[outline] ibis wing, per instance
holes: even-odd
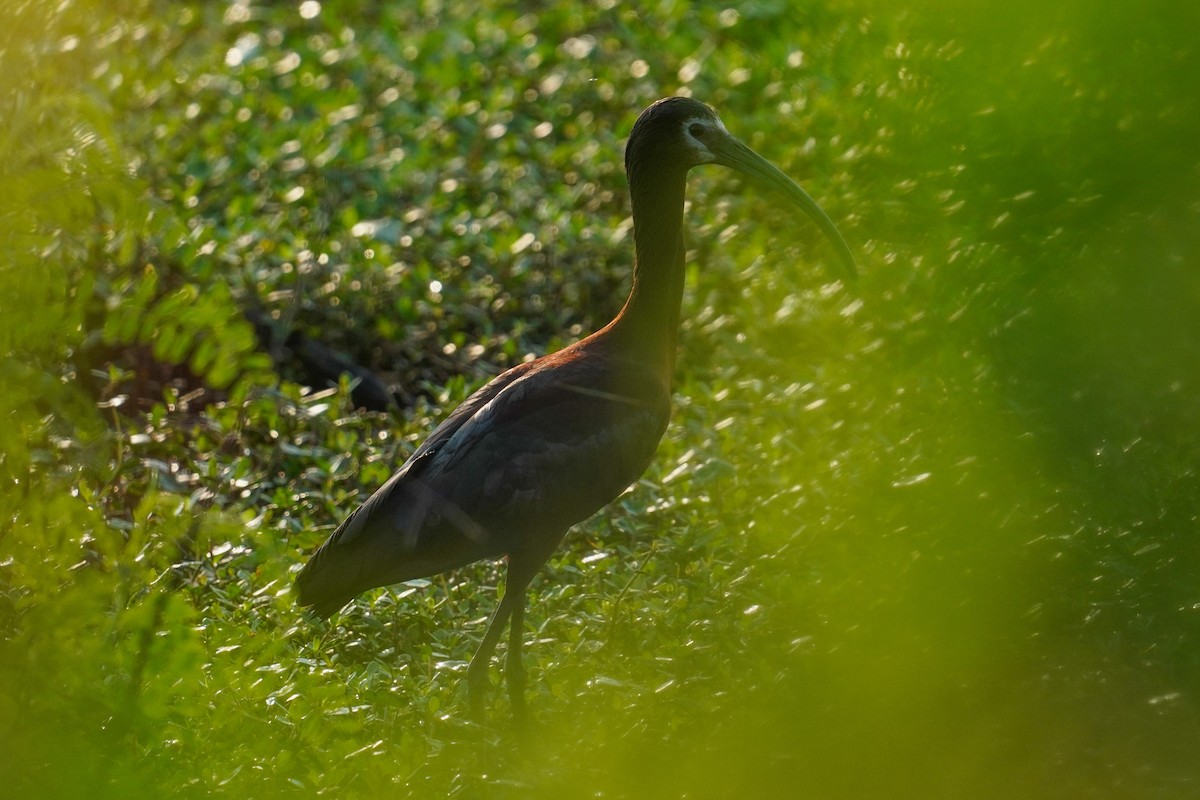
[[[669,387],[653,370],[634,364],[595,359],[569,359],[563,354],[516,367],[479,390],[454,412],[393,476],[347,519],[305,566],[297,580],[301,603],[328,615],[365,589],[447,570],[471,561],[510,552],[521,543],[552,547],[570,525],[594,513],[637,479],[652,457],[669,417]]]
[[[547,533],[559,534],[608,503],[642,474],[652,457],[669,418],[669,389],[662,377],[642,365],[601,360],[579,360],[534,370],[508,386],[482,407],[448,439],[422,476],[434,492],[483,528],[479,535],[494,537],[508,553],[516,538],[536,540]]]
[[[532,361],[506,371],[476,391],[446,418],[390,479],[348,517],[320,547],[297,576],[296,585],[301,605],[312,606],[320,616],[328,616],[360,592],[380,584],[374,576],[377,566],[362,547],[366,539],[378,538],[380,533],[389,530],[396,534],[410,531],[410,537],[421,529],[422,504],[420,497],[410,497],[424,486],[412,476],[420,473],[444,443],[483,406],[532,366]],[[394,551],[412,549],[399,536]]]
[[[349,543],[364,532],[368,521],[382,512],[386,515],[380,507],[389,503],[396,493],[396,487],[422,471],[447,441],[483,407],[505,388],[518,379],[534,365],[530,362],[507,370],[474,392],[448,416],[405,462],[394,475],[344,521],[325,544]]]
[[[452,436],[485,405],[508,386],[517,380],[535,366],[537,362],[528,362],[516,366],[502,373],[474,392],[448,416],[409,458],[406,465],[415,461],[431,451],[437,449]]]

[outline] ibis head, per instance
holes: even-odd
[[[703,103],[686,97],[668,97],[646,108],[634,125],[626,151],[626,168],[632,182],[639,173],[673,164],[684,172],[695,166],[706,164],[718,164],[739,172],[758,184],[781,193],[815,222],[837,250],[842,277],[854,279],[857,272],[851,251],[835,225],[810,195],[783,172],[730,133],[715,112]]]

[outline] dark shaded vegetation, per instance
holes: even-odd
[[[1200,270],[1200,106],[1196,11],[1177,4],[910,3],[572,8],[463,4],[68,2],[5,1],[0,35],[0,488],[0,729],[8,790],[26,796],[409,794],[439,796],[1185,797],[1200,794],[1193,744],[1200,733]],[[532,589],[529,666],[538,733],[518,750],[499,701],[485,726],[466,722],[463,670],[496,599],[497,564],[374,592],[325,627],[302,618],[288,589],[297,564],[468,392],[498,370],[576,339],[609,319],[622,304],[632,252],[620,147],[639,109],[657,97],[682,90],[715,105],[731,130],[805,184],[848,236],[864,274],[851,290],[824,284],[829,253],[814,230],[724,172],[698,170],[690,185],[689,270],[674,420],[650,474],[612,507],[575,530]],[[316,342],[383,377],[398,403],[390,414],[355,412],[349,385],[302,387],[295,364],[274,367],[245,313],[261,313],[283,340]]]

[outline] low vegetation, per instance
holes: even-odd
[[[0,0],[0,382],[0,728],[6,789],[21,797],[193,796],[1175,798],[1200,792],[1194,745],[1200,730],[1200,478],[1200,336],[1197,13],[1176,4],[849,2],[555,6],[446,0],[419,3]],[[830,253],[811,224],[724,171],[698,169],[690,184],[689,267],[674,420],[650,472],[614,505],[576,528],[533,586],[527,624],[532,734],[515,737],[501,690],[479,724],[466,714],[465,666],[494,606],[503,568],[489,563],[369,593],[326,625],[304,617],[289,590],[297,566],[469,391],[503,368],[569,343],[607,321],[622,304],[633,256],[620,148],[639,110],[657,97],[682,91],[712,104],[732,131],[802,182],[843,229],[861,264],[857,285],[830,284]],[[389,412],[356,410],[349,383],[310,386],[287,344],[298,336],[343,355],[393,387]]]

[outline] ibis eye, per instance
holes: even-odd
[[[688,131],[690,135],[698,139],[703,137],[705,130],[703,126],[697,123],[694,123],[689,126]]]

